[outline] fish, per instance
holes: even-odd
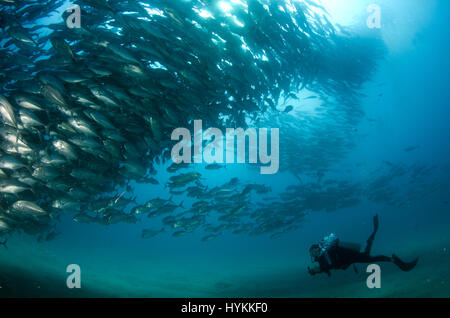
[[[20,215],[37,217],[44,216],[48,214],[48,212],[43,209],[38,205],[33,202],[23,200],[19,200],[12,204],[11,209],[11,213]]]
[[[15,157],[6,155],[7,156],[4,156],[0,157],[0,168],[3,169],[12,170],[16,170],[22,168],[28,168],[28,166]]]
[[[141,236],[143,238],[150,238],[154,237],[160,233],[164,232],[165,231],[163,227],[162,229],[158,230],[146,229],[143,230]]]
[[[302,177],[324,169],[345,153],[348,140],[343,137],[356,126],[361,111],[358,107],[358,88],[368,79],[382,53],[382,43],[373,37],[367,38],[338,31],[315,2],[251,1],[245,6],[233,5],[233,14],[243,27],[227,20],[214,10],[212,19],[201,18],[198,13],[210,9],[209,3],[202,1],[167,1],[152,3],[152,8],[165,16],[149,14],[147,6],[136,0],[108,2],[85,0],[76,1],[85,14],[80,28],[69,29],[63,21],[70,15],[63,8],[64,1],[22,1],[4,0],[0,9],[2,23],[9,26],[2,32],[0,83],[3,89],[0,98],[0,204],[6,213],[0,216],[0,233],[22,232],[53,239],[53,226],[62,214],[69,213],[74,222],[108,226],[118,223],[137,223],[139,215],[160,216],[164,225],[176,229],[172,236],[188,235],[199,229],[213,229],[216,234],[228,230],[232,232],[273,235],[305,220],[304,211],[328,211],[353,206],[362,192],[376,201],[384,187],[384,179],[374,183],[370,189],[360,190],[361,186],[343,183],[320,190],[308,182],[292,191],[280,191],[279,199],[257,206],[253,198],[273,191],[267,184],[256,184],[233,178],[222,185],[214,186],[203,184],[205,178],[188,163],[175,164],[170,158],[171,134],[175,128],[185,127],[200,118],[211,123],[211,127],[247,127],[252,124],[267,127],[278,125],[288,147],[280,147],[280,169]],[[294,106],[280,102],[298,98],[306,87],[311,95],[305,99],[321,98],[325,104],[317,107],[318,116],[328,113],[340,118],[323,126],[301,112],[302,106],[293,114]],[[191,206],[173,203],[172,198],[163,199],[149,193],[144,204],[137,204],[133,187],[135,183],[151,184],[177,196],[185,195],[194,201]],[[213,164],[205,166],[205,170],[220,170],[226,165]],[[170,174],[168,183],[158,174],[163,168]],[[59,21],[45,18],[62,11]],[[328,67],[336,64],[349,66],[342,70]],[[336,102],[325,103],[328,94],[336,98]],[[212,216],[216,217],[218,224],[210,225]],[[417,179],[426,172],[417,170]],[[253,224],[243,222],[251,217]],[[205,236],[204,241],[216,236]]]
[[[179,230],[181,231],[177,231],[172,234],[173,237],[177,237],[182,236],[189,234],[189,231],[183,230]]]
[[[154,210],[154,214],[159,215],[170,213],[173,213],[176,209],[184,207],[183,206],[183,202],[181,202],[181,203],[177,205],[169,203],[167,203],[159,207]],[[153,215],[149,215],[149,217],[155,215],[151,214]]]
[[[4,221],[0,219],[0,233],[2,234],[6,233],[10,230],[10,226]]]
[[[13,127],[17,127],[17,122],[13,108],[7,98],[2,95],[0,95],[0,115],[2,116],[3,120],[4,123]]]
[[[86,224],[90,223],[94,223],[96,220],[97,219],[93,217],[82,213],[78,214],[73,217],[73,221],[77,222],[78,223],[86,223]]]
[[[143,205],[146,206],[148,208],[153,209],[157,209],[163,206],[167,203],[172,202],[172,198],[167,199],[169,200],[158,198],[154,198],[149,200]]]
[[[25,191],[30,191],[32,190],[30,186],[17,180],[12,179],[10,180],[0,180],[0,193],[12,194],[17,196],[21,193]]]
[[[201,241],[204,242],[210,241],[218,237],[218,234],[211,234],[209,235],[205,235],[207,236],[202,237]]]
[[[76,150],[72,145],[65,141],[61,139],[59,140],[57,139],[52,141],[52,145],[57,152],[58,152],[68,160],[74,160],[78,159],[78,154]]]
[[[290,112],[295,108],[291,105],[287,105],[289,106],[286,106],[284,110],[283,109],[282,113],[288,113]]]
[[[39,100],[37,96],[32,95],[25,93],[19,93],[15,95],[14,96],[15,103],[24,108],[33,111],[44,111],[44,106],[42,106],[42,102],[40,101]]]
[[[410,146],[404,149],[405,152],[410,152],[415,150],[419,148],[419,146]]]
[[[212,163],[214,164],[209,164],[205,166],[205,169],[208,170],[218,170],[226,167],[225,166],[225,165],[218,164],[216,163]]]

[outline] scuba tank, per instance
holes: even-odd
[[[331,233],[319,242],[319,245],[322,251],[322,253],[326,251],[330,248],[338,245],[343,248],[354,250],[359,252],[361,248],[361,245],[357,243],[345,242],[340,241],[338,237],[333,233]]]
[[[333,233],[332,233],[327,236],[326,236],[319,242],[319,246],[321,250],[321,252],[320,256],[324,256],[330,266],[332,265],[332,262],[328,254],[328,250],[332,247],[338,245],[339,241],[338,237]]]
[[[322,251],[322,253],[326,251],[330,248],[334,246],[338,245],[339,241],[338,237],[333,233],[332,233],[327,236],[324,237],[319,243],[319,245]]]

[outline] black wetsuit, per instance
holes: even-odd
[[[366,250],[364,253],[355,250],[342,247],[338,245],[330,248],[319,256],[317,260],[319,264],[319,268],[312,268],[313,274],[324,272],[330,275],[330,269],[341,269],[345,270],[351,265],[355,263],[369,263],[384,262],[388,262],[392,261],[392,257],[382,256],[370,256],[370,249],[366,254]]]
[[[412,262],[408,263],[401,261],[398,257],[394,255],[391,257],[381,255],[379,256],[371,256],[370,253],[375,236],[378,229],[378,216],[374,216],[374,231],[368,239],[366,248],[363,253],[356,250],[338,246],[339,243],[329,248],[318,257],[316,259],[318,266],[311,268],[308,267],[309,273],[312,275],[320,273],[326,273],[330,275],[330,269],[346,269],[351,265],[355,263],[366,263],[389,262],[393,262],[401,269],[405,271],[411,270],[416,264],[418,259],[417,259]]]

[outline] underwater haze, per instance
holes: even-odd
[[[222,0],[147,1],[119,0],[34,1],[0,0],[0,297],[450,297],[450,61],[449,0]],[[371,255],[397,255],[406,262],[419,257],[418,266],[406,273],[391,263],[381,263],[381,288],[368,288],[366,265],[312,276],[307,271],[312,264],[308,248],[332,232],[342,241],[364,245],[373,230],[372,218],[378,213],[379,225]],[[194,123],[201,119],[204,133],[211,126],[224,133],[231,128],[254,128],[259,134],[257,144],[246,143],[245,163],[228,162],[225,149],[216,148],[213,154],[224,162],[208,162],[205,152],[190,163],[174,163],[173,149],[179,140],[172,135],[178,127],[190,132],[183,155],[191,144],[206,149],[214,143],[212,139],[195,144]],[[72,264],[79,265],[81,288],[69,288],[67,267]],[[261,161],[263,129],[269,130],[266,144],[271,162]],[[261,173],[270,164],[278,165],[273,173]],[[259,155],[256,163],[249,163],[252,152]]]

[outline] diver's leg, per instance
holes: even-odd
[[[376,234],[378,230],[379,223],[378,219],[378,215],[375,215],[373,219],[374,225],[374,230],[373,232],[368,239],[366,247],[364,251],[364,254],[369,255],[371,250],[372,245]]]
[[[367,263],[388,262],[392,262],[396,265],[403,271],[409,271],[413,269],[416,265],[418,261],[418,258],[410,262],[405,262],[398,258],[395,254],[391,257],[383,256],[385,255],[375,256],[371,256],[367,254],[361,253],[360,257],[359,257],[357,262],[362,263]]]
[[[390,257],[382,255],[376,256],[370,256],[369,254],[363,253],[359,253],[352,256],[351,261],[349,258],[349,262],[350,264],[357,263],[369,263],[388,262],[392,262],[396,265],[403,271],[409,271],[413,269],[416,265],[418,261],[418,258],[410,262],[405,262],[398,258],[395,254]]]
[[[383,256],[385,255],[382,255],[378,256],[370,256],[367,261],[368,262],[374,262],[372,263],[381,262],[391,262],[393,261],[391,257]]]
[[[354,256],[352,259],[352,263],[368,263],[387,262],[391,262],[394,260],[390,257],[384,256],[383,255],[377,256],[370,256],[369,254],[363,253],[359,253],[358,255],[354,255]]]

